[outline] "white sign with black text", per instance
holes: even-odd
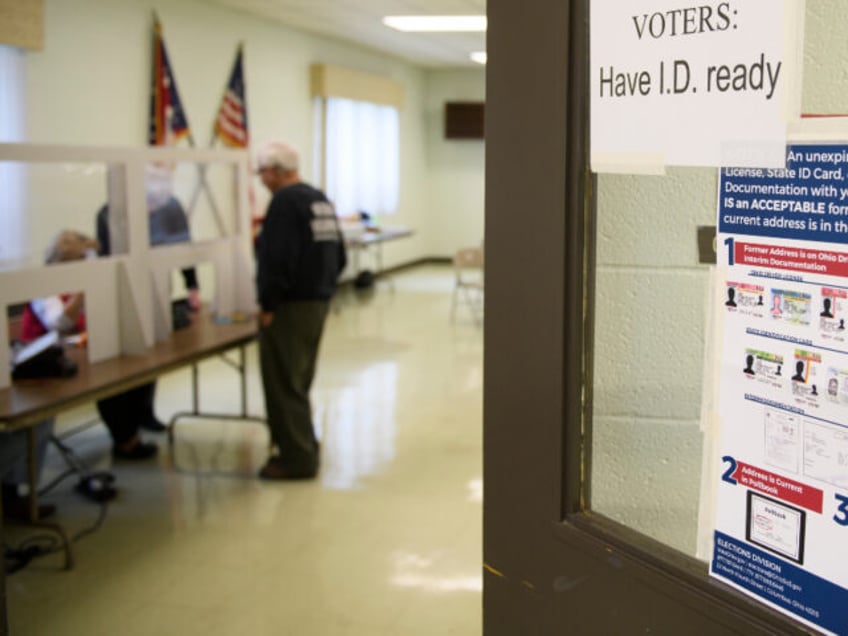
[[[684,0],[592,0],[590,57],[592,169],[597,172],[657,172],[667,165],[783,167],[787,123],[800,115],[800,78],[804,0],[739,0],[696,5]]]

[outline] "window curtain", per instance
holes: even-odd
[[[396,108],[372,103],[340,98],[327,98],[326,112],[325,174],[327,195],[334,204],[339,215],[343,217],[363,210],[373,216],[384,216],[396,212],[398,206],[399,188],[399,116]]]
[[[25,257],[27,252],[27,221],[24,208],[25,194],[24,190],[25,170],[23,164],[0,160],[0,225],[4,229],[0,233],[0,266],[7,266],[16,263]],[[24,132],[24,52],[16,48],[0,45],[0,142],[19,142],[23,140]]]

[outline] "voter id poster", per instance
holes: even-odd
[[[710,574],[811,626],[830,634],[848,634],[848,144],[804,144],[787,145],[785,169],[723,167],[719,172],[717,262],[720,282],[714,303],[724,325],[719,393],[720,430],[714,543]]]

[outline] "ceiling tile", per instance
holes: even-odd
[[[486,5],[485,0],[198,0],[209,4],[213,4],[271,19],[298,29],[332,37],[391,54],[414,64],[427,67],[479,67],[469,59],[471,51],[485,50],[485,33],[449,33],[445,34],[427,33],[402,33],[381,25],[383,15],[469,15],[485,13]]]

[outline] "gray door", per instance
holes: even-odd
[[[670,170],[660,183],[628,177],[596,177],[588,172],[588,0],[488,0],[486,236],[484,594],[484,626],[486,635],[568,634],[802,634],[810,630],[709,578],[705,560],[698,552],[703,440],[698,426],[705,346],[710,344],[705,300],[710,271],[697,262],[696,226],[712,222],[715,171]],[[652,341],[661,331],[681,366],[656,369],[654,382],[628,381],[641,362],[655,362]],[[687,223],[648,246],[643,239],[657,230],[650,208],[672,207],[686,199]],[[642,289],[678,298],[670,322],[649,313],[633,322],[627,311],[644,312]],[[845,23],[835,2],[816,3],[827,15],[808,16],[821,25]],[[640,454],[646,446],[661,450],[654,465],[646,466]],[[685,496],[668,496],[669,483]]]

